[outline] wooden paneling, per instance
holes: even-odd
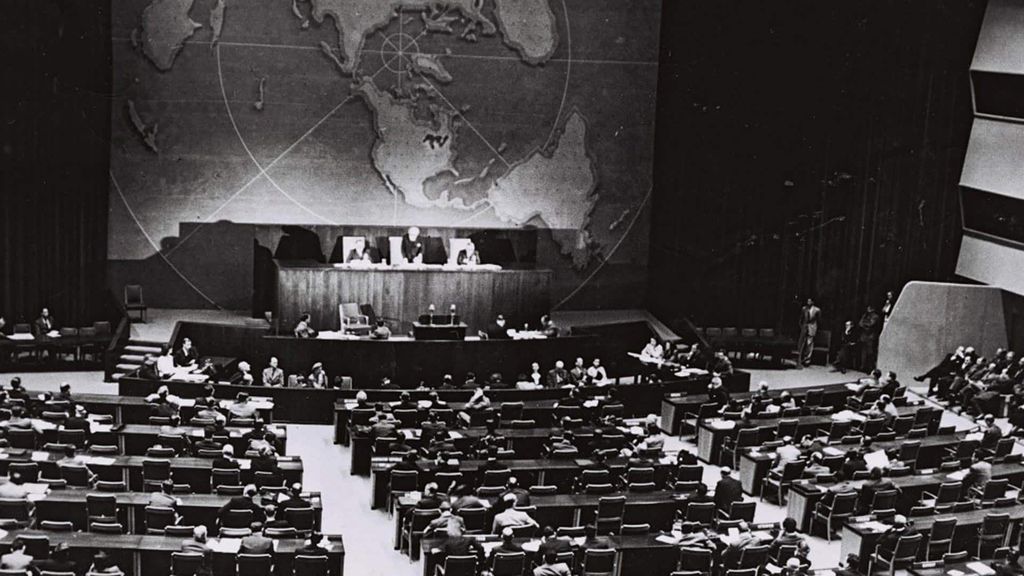
[[[374,270],[343,270],[307,262],[302,263],[278,261],[276,265],[278,278],[275,314],[283,332],[291,329],[303,312],[311,314],[314,327],[320,330],[335,330],[339,328],[338,303],[371,304],[379,316],[398,321],[392,327],[404,331],[432,302],[442,313],[451,304],[455,304],[462,319],[474,330],[485,328],[498,313],[503,313],[517,326],[527,322],[535,327],[550,307],[550,270],[404,270],[396,269]]]

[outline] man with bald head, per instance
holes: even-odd
[[[406,234],[402,236],[401,247],[401,254],[405,263],[414,264],[421,264],[423,260],[423,243],[420,237],[420,229],[414,226],[409,228]]]

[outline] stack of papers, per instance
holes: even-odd
[[[857,525],[860,529],[876,532],[883,532],[887,531],[890,527],[889,525],[876,521],[869,521]]]
[[[710,425],[713,429],[722,430],[727,430],[734,429],[736,425],[736,422],[731,420],[714,420],[710,421]]]
[[[995,571],[989,566],[982,562],[975,561],[969,563],[965,566],[980,576],[985,576],[995,574]]]
[[[669,534],[664,534],[656,537],[656,541],[667,544],[673,545],[677,544],[680,540]]]
[[[237,554],[240,548],[241,539],[233,538],[217,538],[207,540],[207,545],[212,551],[223,553]]]

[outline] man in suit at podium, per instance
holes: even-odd
[[[504,314],[499,314],[494,323],[490,324],[485,332],[488,339],[509,339],[510,337],[508,333],[509,328],[503,315]]]
[[[420,237],[420,229],[414,226],[409,228],[406,234],[402,236],[401,247],[402,257],[406,263],[413,263],[420,264],[423,260],[423,243]]]

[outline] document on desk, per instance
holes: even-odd
[[[732,420],[710,420],[710,425],[713,429],[720,430],[730,430],[735,428],[736,422]]]
[[[963,480],[967,474],[968,470],[958,470],[947,475],[946,478],[950,480]]]
[[[673,536],[669,534],[663,534],[656,537],[655,540],[662,543],[672,545],[678,544],[679,540]]]
[[[31,455],[31,460],[36,462],[49,461],[49,453],[44,451],[33,451]]]
[[[990,575],[995,574],[995,571],[988,565],[982,562],[975,561],[975,562],[968,562],[965,566],[977,574],[981,576],[986,576]]]
[[[240,551],[241,539],[233,538],[217,538],[215,539],[210,539],[206,542],[208,547],[215,552],[224,553],[236,554]]]
[[[96,465],[101,466],[111,466],[116,463],[116,459],[111,457],[91,457],[86,461],[84,457],[83,460],[88,464]]]
[[[535,539],[523,543],[521,546],[524,551],[532,553],[536,553],[539,549],[540,541]]]
[[[97,433],[108,433],[112,431],[113,426],[110,424],[105,424],[95,423],[91,426],[92,428],[92,432]]]
[[[463,438],[463,434],[457,431],[450,431],[449,435],[451,439],[459,439]]]
[[[245,459],[238,459],[239,467],[242,470],[247,470],[251,469],[251,464],[252,466],[251,460]]]
[[[891,526],[877,521],[869,521],[855,525],[864,530],[868,530],[874,532],[883,532],[887,531]]]

